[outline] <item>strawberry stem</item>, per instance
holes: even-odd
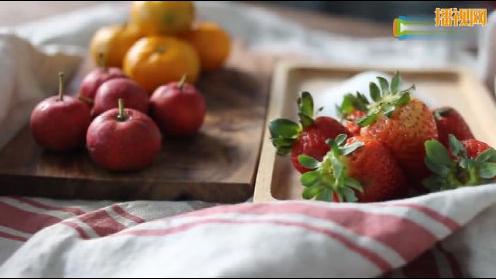
[[[64,97],[63,89],[64,85],[63,82],[64,74],[63,72],[59,72],[58,77],[59,75],[59,88],[58,97],[59,101],[63,101]]]

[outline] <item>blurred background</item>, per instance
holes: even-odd
[[[432,40],[412,40],[402,41],[392,37],[392,20],[399,16],[422,16],[434,19],[434,9],[439,8],[486,8],[489,15],[496,7],[496,1],[376,1],[372,2],[350,1],[274,1],[206,2],[200,1],[197,6],[200,18],[216,21],[225,27],[235,39],[245,43],[254,51],[261,51],[301,57],[322,61],[330,61],[340,64],[374,64],[416,67],[430,67],[460,64],[487,72],[493,72],[487,58],[480,62],[481,46],[490,44],[482,44],[484,27],[470,28],[467,36],[462,39]],[[126,6],[127,2],[89,1],[47,1],[43,2],[29,1],[20,2],[6,1],[0,3],[0,27],[18,27],[15,32],[37,45],[62,44],[85,48],[94,31],[104,24],[124,20],[125,8],[120,17],[115,13],[107,19],[95,15],[99,13],[91,7],[110,6],[121,7]],[[38,26],[53,26],[47,23],[54,19],[55,15],[69,14],[73,12],[82,27],[85,23],[86,32],[75,34],[70,38],[62,33],[71,31],[70,23],[56,28],[48,35],[47,29]],[[90,19],[93,12],[95,22],[89,22],[82,16],[85,12]]]

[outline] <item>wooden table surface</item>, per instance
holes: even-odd
[[[380,24],[360,19],[330,15],[318,12],[287,8],[258,2],[255,4],[249,3],[249,5],[255,5],[263,8],[285,17],[289,18],[307,27],[319,30],[343,34],[360,37],[390,36],[392,26],[388,24]],[[99,1],[44,1],[40,2],[34,1],[26,1],[22,2],[10,1],[0,2],[0,26],[10,26],[48,17],[55,14],[67,12],[95,5]]]

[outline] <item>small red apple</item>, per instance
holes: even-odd
[[[164,134],[174,136],[190,136],[198,132],[204,121],[206,110],[206,105],[204,97],[200,93],[193,85],[185,84],[185,77],[183,77],[180,82],[174,82],[157,88],[154,92],[150,100],[150,113]]]
[[[89,128],[86,136],[87,148],[91,157],[97,165],[112,171],[133,171],[140,170],[151,164],[161,148],[161,135],[159,129],[150,117],[139,111],[132,109],[124,109],[123,99],[119,99],[117,108],[105,112],[94,119]]]
[[[148,113],[149,100],[149,96],[141,86],[133,80],[125,78],[117,78],[104,82],[98,89],[95,98],[92,113],[93,118],[106,111],[114,108],[120,98],[125,102],[127,108],[138,110],[144,113]]]
[[[87,129],[91,122],[90,111],[87,105],[77,99],[70,96],[64,96],[63,91],[63,73],[59,73],[59,91],[58,96],[53,96],[44,100],[37,105],[32,112],[30,122],[30,126],[32,134],[36,142],[41,146],[47,149],[55,151],[67,151],[83,145]]]
[[[91,106],[95,97],[97,91],[101,84],[108,80],[115,78],[123,78],[127,77],[121,69],[116,67],[106,67],[105,58],[102,52],[99,55],[98,67],[86,75],[80,85],[79,98]]]

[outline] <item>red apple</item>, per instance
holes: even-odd
[[[67,151],[83,145],[87,129],[91,122],[90,111],[87,105],[75,98],[63,95],[63,74],[59,73],[59,95],[50,97],[39,103],[33,110],[31,115],[30,126],[32,134],[36,142],[41,146],[47,149],[55,151]]]
[[[79,94],[79,98],[91,106],[95,97],[97,91],[101,84],[105,83],[104,82],[114,78],[123,78],[127,77],[121,69],[116,67],[106,67],[105,58],[102,52],[99,55],[98,67],[86,75],[81,84]]]
[[[139,111],[132,109],[125,109],[121,98],[119,101],[119,107],[105,112],[94,119],[89,128],[86,136],[87,148],[91,157],[97,165],[109,170],[116,171],[131,171],[140,170],[151,164],[161,148],[161,135],[159,129],[150,117]]]
[[[131,79],[123,78],[116,78],[105,82],[98,88],[92,112],[92,116],[94,117],[106,111],[115,108],[119,98],[124,100],[127,108],[138,110],[144,113],[148,113],[149,100],[149,96],[145,90],[137,83]]]
[[[206,110],[206,105],[204,97],[200,93],[193,85],[184,83],[184,78],[179,82],[174,82],[157,88],[154,92],[150,100],[150,113],[164,134],[174,136],[190,136],[198,132],[204,121]]]
[[[90,102],[94,100],[96,93],[99,87],[106,81],[116,78],[127,78],[120,68],[110,67],[112,68],[99,68],[95,69],[85,76],[81,84],[79,93],[81,98],[85,101]]]

